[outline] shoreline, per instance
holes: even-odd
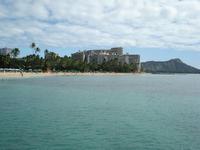
[[[22,78],[20,79],[27,78],[38,77],[42,77],[55,76],[55,74],[49,73],[35,73],[27,72],[23,72],[23,77],[20,72],[0,72],[0,79],[8,79],[12,78],[10,79],[15,78]]]
[[[160,74],[144,73],[145,72],[139,73],[125,73],[107,72],[58,72],[56,73],[52,72],[48,72],[42,73],[44,72],[39,73],[27,72],[23,72],[23,77],[20,72],[0,72],[0,80],[3,79],[23,79],[27,78],[44,77],[62,76],[119,76],[136,75],[178,75],[200,75],[198,74],[192,74],[182,73],[164,74]]]
[[[4,79],[17,78],[22,78],[20,79],[26,78],[39,77],[43,77],[60,76],[105,76],[109,75],[112,76],[131,75],[144,74],[142,73],[122,73],[108,72],[102,73],[104,72],[82,72],[84,73],[80,72],[63,72],[53,73],[49,72],[45,73],[37,73],[27,72],[23,72],[23,77],[20,72],[0,72],[0,79]]]

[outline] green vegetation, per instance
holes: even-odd
[[[44,72],[48,71],[52,71],[59,72],[57,71],[74,72],[124,72],[136,72],[137,68],[136,65],[132,64],[131,65],[118,63],[117,59],[109,61],[110,62],[104,62],[103,64],[89,63],[77,61],[72,60],[72,58],[67,56],[62,57],[55,53],[47,50],[44,51],[44,58],[39,56],[40,50],[39,46],[38,48],[35,43],[32,43],[30,47],[33,51],[33,54],[20,58],[16,57],[20,54],[20,50],[17,48],[13,49],[10,55],[0,55],[0,68],[11,68],[22,69],[25,71],[36,71],[36,72],[40,71],[44,71]]]
[[[20,50],[18,48],[14,48],[11,53],[11,55],[15,58],[20,54]]]

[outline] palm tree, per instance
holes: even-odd
[[[16,58],[20,53],[20,52],[19,48],[16,48],[12,49],[11,53],[14,58]]]
[[[35,49],[36,45],[34,42],[33,42],[30,47],[34,49]]]
[[[34,42],[29,46],[32,48],[35,54],[35,52],[36,44]]]
[[[40,51],[41,51],[39,47],[36,47],[35,50],[35,54],[40,53]]]
[[[47,54],[49,52],[47,48],[44,52],[44,54]]]
[[[46,59],[48,53],[49,53],[48,49],[47,48],[44,52],[44,58]]]
[[[36,45],[33,41],[33,44],[32,42],[30,46],[32,49],[34,54],[35,52]]]
[[[33,42],[30,47],[33,49],[33,53],[38,54],[36,53],[40,53],[40,51],[41,51],[39,47],[36,47],[36,44]]]

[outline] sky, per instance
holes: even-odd
[[[0,0],[0,47],[8,47],[12,48],[17,47],[21,49],[21,56],[29,54],[32,52],[29,47],[33,41],[43,50],[48,49],[56,52],[62,55],[68,55],[79,50],[118,47],[124,47],[125,53],[136,54],[141,54],[141,61],[158,60],[167,60],[173,58],[180,58],[185,62],[196,67],[200,68],[200,0]]]

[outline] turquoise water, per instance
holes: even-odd
[[[58,77],[0,80],[0,149],[3,150],[102,150],[200,150],[200,75],[138,75],[130,76],[126,76],[88,76]]]

